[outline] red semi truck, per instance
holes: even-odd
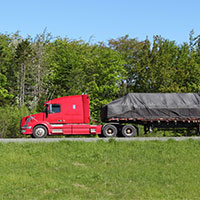
[[[83,135],[100,134],[106,137],[122,136],[127,137],[132,137],[140,134],[137,125],[143,125],[145,133],[151,132],[152,128],[180,128],[195,129],[199,135],[200,127],[200,93],[130,93],[104,106],[101,111],[101,120],[107,124],[102,125],[90,125],[89,99],[88,95],[84,95],[68,96],[54,99],[46,102],[45,105],[45,109],[43,113],[39,113],[24,117],[21,121],[21,134],[28,135],[37,138],[42,138],[48,135]]]
[[[92,134],[101,134],[101,130],[102,126],[100,125],[90,125],[89,104],[89,99],[88,95],[78,95],[76,96],[68,96],[54,99],[46,102],[45,105],[45,109],[43,113],[39,113],[24,117],[21,121],[21,134],[31,135],[36,138],[42,138],[48,135],[79,135],[83,134],[87,135]]]

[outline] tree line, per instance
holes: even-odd
[[[137,38],[131,38],[127,35],[121,37],[116,39],[110,39],[107,44],[100,42],[94,44],[80,40],[72,40],[68,38],[54,37],[45,30],[42,34],[38,34],[35,38],[28,36],[24,39],[19,33],[11,34],[0,34],[0,110],[2,114],[0,117],[0,125],[5,128],[0,131],[1,137],[8,136],[16,136],[17,128],[20,118],[30,112],[38,112],[43,110],[43,103],[50,99],[63,96],[87,93],[90,97],[91,111],[92,117],[96,119],[100,122],[99,113],[101,107],[111,101],[129,92],[200,92],[200,35],[195,36],[194,31],[190,31],[189,41],[182,44],[177,44],[176,41],[171,41],[160,36],[155,36],[151,42],[148,38],[140,42]],[[13,127],[5,124],[9,121],[13,123]]]

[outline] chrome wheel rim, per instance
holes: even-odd
[[[45,130],[42,128],[37,128],[35,132],[35,134],[37,137],[41,137],[45,135]]]
[[[126,135],[132,135],[133,132],[132,129],[128,128],[125,130]]]
[[[112,130],[114,129],[108,128],[106,132],[107,132],[107,135],[113,135],[114,131]]]

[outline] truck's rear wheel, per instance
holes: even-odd
[[[122,129],[122,136],[127,137],[133,137],[137,135],[137,131],[135,127],[131,125],[124,125]]]
[[[103,136],[108,137],[115,137],[116,136],[118,131],[116,127],[117,126],[115,126],[111,124],[108,124],[104,126],[102,131],[103,135]]]
[[[47,128],[45,126],[41,125],[36,125],[38,126],[34,127],[32,136],[35,138],[43,138],[47,136],[48,132]]]

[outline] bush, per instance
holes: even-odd
[[[3,107],[0,107],[0,128],[1,126],[0,133],[0,137],[3,138],[13,138],[22,137],[21,133],[20,132],[20,122],[22,118],[23,117],[29,115],[29,111],[28,108],[24,107],[23,107],[19,109],[18,107],[14,106],[7,106]]]

